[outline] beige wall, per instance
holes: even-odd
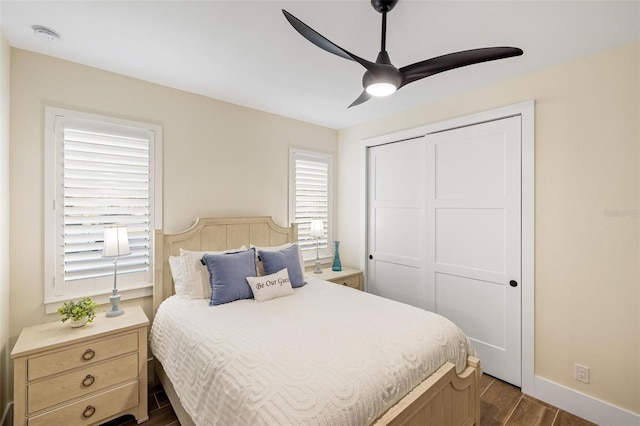
[[[8,370],[10,349],[9,344],[9,234],[9,139],[10,61],[10,49],[6,41],[0,23],[0,419],[5,409],[8,399],[9,391]]]
[[[333,153],[337,153],[337,131],[230,104],[18,49],[12,49],[11,110],[11,249],[10,334],[13,341],[24,326],[58,319],[55,315],[45,316],[43,303],[43,113],[45,104],[163,125],[164,146],[163,195],[164,230],[174,232],[187,228],[197,216],[248,215],[271,215],[278,224],[286,225],[288,221],[288,148],[293,146]],[[149,316],[151,309],[151,297],[122,304],[141,303]]]
[[[535,374],[539,376],[640,414],[640,273],[639,268],[640,148],[640,44],[633,44],[554,67],[509,81],[503,82],[400,114],[339,131],[339,209],[337,238],[341,240],[343,264],[359,265],[364,257],[361,248],[360,224],[365,216],[359,196],[364,190],[363,160],[359,148],[361,139],[411,128],[533,99],[535,103]],[[573,380],[574,362],[591,367],[591,384],[583,384]]]

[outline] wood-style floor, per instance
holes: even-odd
[[[487,375],[483,375],[481,381],[481,426],[594,426],[594,424],[536,399],[522,394],[518,388]],[[158,385],[149,389],[149,421],[142,424],[146,426],[181,426],[162,387]],[[124,416],[106,423],[101,426],[131,426],[136,425],[135,419],[131,416]]]
[[[595,426],[590,422],[529,396],[522,394],[519,388],[501,381],[485,374],[481,379],[481,426],[500,426],[505,425],[514,426],[518,425],[527,426]]]

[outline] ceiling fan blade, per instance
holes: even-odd
[[[402,79],[401,87],[414,81],[442,72],[474,64],[516,56],[522,55],[523,51],[519,48],[507,47],[493,47],[489,48],[481,48],[457,52],[437,57],[416,63],[400,68]]]
[[[368,93],[369,92],[363,91],[359,97],[351,104],[350,104],[348,108],[350,108],[354,106],[356,106],[365,102],[369,100],[369,99],[373,96]]]
[[[351,60],[359,63],[367,69],[371,68],[375,64],[357,56],[338,46],[317,32],[297,18],[282,8],[282,11],[285,17],[289,22],[302,36],[315,45],[328,52],[349,60]]]

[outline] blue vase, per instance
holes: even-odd
[[[339,241],[334,241],[334,258],[332,268],[333,271],[342,271],[342,268],[339,253]]]

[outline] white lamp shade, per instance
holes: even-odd
[[[310,224],[310,236],[313,237],[323,237],[324,235],[324,228],[323,221],[319,219],[315,219],[317,220],[312,220]]]
[[[131,253],[129,246],[127,227],[123,225],[119,225],[117,226],[105,226],[104,231],[104,238],[103,257],[112,257],[126,255]]]

